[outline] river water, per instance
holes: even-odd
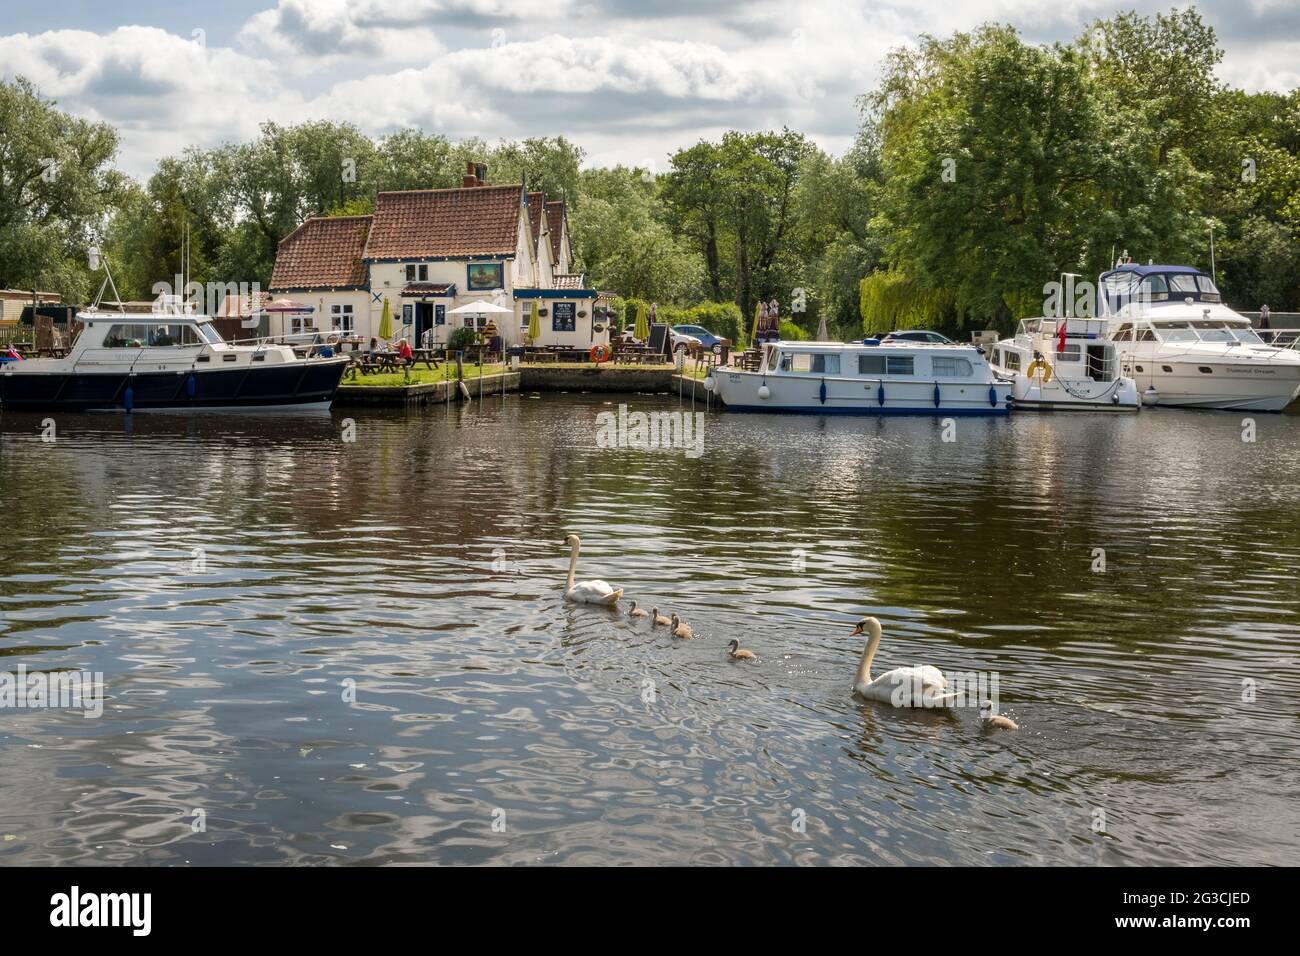
[[[1300,861],[1300,632],[1295,575],[1300,555],[1300,417],[1258,415],[1245,442],[1241,414],[1148,409],[1136,416],[1016,416],[1001,420],[940,420],[707,415],[702,450],[601,447],[601,412],[680,409],[676,397],[521,394],[426,410],[338,410],[319,416],[58,416],[52,436],[37,415],[0,417],[0,672],[102,673],[104,707],[0,708],[0,864],[756,863],[799,864],[1294,864]],[[997,679],[998,704],[1022,729],[986,733],[970,706],[938,713],[856,702],[849,691],[863,644],[851,627],[865,613],[881,618],[885,633],[875,668],[921,663]],[[621,615],[562,602],[569,531],[584,537],[579,576],[606,578],[646,605],[679,611],[700,636],[685,643]],[[758,665],[727,660],[730,637],[759,654]]]

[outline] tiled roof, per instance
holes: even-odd
[[[455,283],[448,283],[412,282],[406,284],[399,295],[406,297],[440,297],[455,296],[456,292]]]
[[[372,216],[348,216],[344,217],[318,217],[309,219],[279,243],[274,269],[269,287],[269,291],[364,286],[368,283],[362,257]]]
[[[521,185],[510,185],[379,193],[364,257],[369,260],[393,260],[448,257],[495,256],[512,257],[516,251]]]
[[[585,288],[585,274],[558,274],[554,276],[554,287],[558,289],[580,289]]]
[[[545,206],[553,254],[553,261],[558,262],[560,257],[562,232],[565,218],[565,206],[563,200],[547,202]]]
[[[540,192],[528,192],[527,198],[532,241],[536,244],[538,239],[545,205],[544,194]]]

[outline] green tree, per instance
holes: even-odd
[[[87,248],[96,241],[104,218],[128,187],[126,177],[110,167],[118,146],[117,132],[106,124],[77,119],[57,109],[54,101],[43,99],[33,85],[21,77],[11,82],[0,82],[0,286],[59,292],[67,302],[88,298],[93,280],[85,263]]]

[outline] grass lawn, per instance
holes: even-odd
[[[421,384],[428,384],[455,380],[455,362],[440,366],[437,370],[431,370],[421,366],[410,370],[409,379],[403,371],[363,374],[347,377],[343,384],[373,387],[388,387]],[[480,376],[479,366],[466,362],[463,367],[465,381],[470,384]],[[499,375],[506,370],[502,363],[484,365],[482,372],[483,376]]]

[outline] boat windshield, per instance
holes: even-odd
[[[1261,345],[1265,344],[1261,338],[1251,327],[1245,326],[1230,326],[1229,330],[1236,338],[1240,342],[1244,344],[1257,345]]]
[[[221,336],[211,324],[206,322],[198,323],[197,330],[209,344],[220,344],[224,341]]]
[[[1234,344],[1237,339],[1222,321],[1199,320],[1192,323],[1193,327],[1198,330],[1202,342]]]
[[[1158,336],[1162,342],[1190,342],[1199,340],[1197,334],[1187,322],[1162,322],[1154,324]]]

